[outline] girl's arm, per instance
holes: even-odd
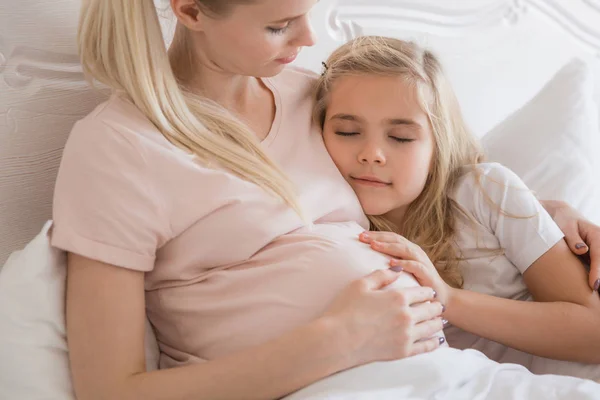
[[[516,349],[547,358],[593,363],[600,363],[600,297],[587,286],[587,273],[578,259],[569,249],[565,241],[560,241],[530,266],[524,273],[525,282],[536,302],[510,300],[452,288],[448,291],[446,317],[452,324],[464,330]]]
[[[588,287],[586,272],[580,261],[571,252],[562,239],[529,267],[524,274],[525,281],[536,302],[520,301],[496,297],[465,290],[452,288],[445,283],[423,250],[418,246],[399,235],[389,232],[368,232],[360,236],[360,240],[371,245],[373,249],[394,257],[389,264],[395,269],[401,269],[414,275],[421,285],[432,287],[437,293],[437,299],[447,307],[443,317],[461,329],[516,349],[547,358],[593,363],[600,363],[600,297]]]

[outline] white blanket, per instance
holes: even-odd
[[[285,400],[312,399],[343,400],[393,400],[550,400],[577,400],[600,399],[600,385],[592,381],[554,375],[535,376],[524,367],[512,364],[500,364],[490,360],[481,353],[474,350],[459,350],[448,348],[441,348],[435,352],[392,362],[378,362],[355,368],[333,375],[307,387],[285,398]]]

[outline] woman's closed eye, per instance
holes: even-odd
[[[359,132],[349,131],[336,131],[335,134],[341,136],[352,136],[359,135]]]
[[[291,21],[284,26],[280,27],[267,27],[267,29],[271,34],[278,35],[284,34],[288,29],[290,26]]]

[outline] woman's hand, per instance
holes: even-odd
[[[417,245],[411,242],[405,238],[393,232],[364,232],[359,237],[360,241],[369,244],[372,249],[390,256],[395,257],[389,262],[393,270],[400,271],[404,271],[413,274],[419,283],[423,286],[427,286],[433,288],[436,293],[436,298],[444,305],[449,304],[454,289],[443,280],[425,252]]]
[[[435,300],[434,291],[427,287],[417,287],[401,289],[387,288],[398,278],[399,273],[389,270],[378,270],[350,284],[336,297],[323,316],[326,319],[333,320],[338,328],[352,365],[360,365],[371,362],[399,359],[418,354],[433,351],[446,341],[444,337],[433,337],[443,330],[443,325],[441,317],[442,305]]]
[[[600,284],[600,227],[592,223],[586,219],[576,210],[568,204],[561,201],[545,200],[540,202],[548,212],[565,235],[565,238],[572,252],[577,255],[583,257],[590,266],[589,283],[592,290],[598,291]]]

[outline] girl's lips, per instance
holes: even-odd
[[[361,185],[373,187],[386,187],[391,185],[391,183],[384,182],[376,178],[368,177],[352,177],[353,181]]]

